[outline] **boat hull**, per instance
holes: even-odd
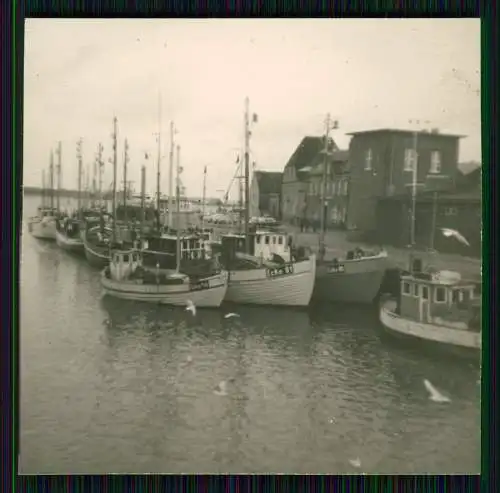
[[[202,308],[218,308],[222,303],[226,295],[228,284],[228,276],[226,271],[203,280],[204,287],[200,289],[198,284],[196,287],[188,284],[178,285],[147,285],[131,282],[133,281],[115,281],[107,277],[103,269],[101,276],[101,281],[104,292],[108,295],[127,300],[138,301],[176,306],[186,306],[188,300],[192,301],[195,306]]]
[[[316,258],[313,254],[309,259],[291,264],[286,264],[286,268],[292,264],[293,272],[289,269],[283,274],[272,272],[265,268],[252,269],[248,270],[230,271],[229,276],[229,283],[225,301],[244,304],[293,306],[304,307],[309,305],[313,291],[316,271]]]
[[[84,250],[83,243],[80,238],[70,238],[61,232],[56,230],[56,242],[59,247],[64,250],[69,252],[76,253],[83,253]]]
[[[442,346],[446,345],[450,347],[479,351],[481,348],[481,333],[471,331],[467,330],[450,328],[434,324],[422,323],[401,317],[395,313],[396,305],[396,301],[389,300],[382,303],[380,307],[379,318],[382,325],[386,331],[402,336],[440,344]]]
[[[33,237],[39,239],[52,241],[56,240],[56,224],[55,219],[51,220],[34,220],[28,222],[28,230]]]
[[[387,254],[383,253],[376,256],[350,260],[340,261],[338,267],[334,267],[332,263],[318,263],[315,284],[313,294],[313,299],[324,301],[360,304],[371,304],[378,296],[384,278],[388,263],[387,260]]]
[[[96,268],[102,269],[109,264],[109,248],[99,247],[88,243],[84,240],[84,248],[85,256],[87,260],[90,265]]]

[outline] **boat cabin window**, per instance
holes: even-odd
[[[278,244],[281,245],[283,244],[283,238],[284,237],[280,236],[278,238]]]
[[[256,244],[260,244],[261,237],[260,236],[256,236]]]
[[[276,244],[276,237],[274,236],[272,237],[273,241],[273,244]]]
[[[265,236],[265,244],[268,245],[269,243],[270,238],[269,236]]]
[[[437,287],[435,291],[435,302],[438,303],[442,303],[446,302],[446,292],[444,287]]]
[[[403,282],[403,293],[408,295],[409,293],[410,295],[410,283],[408,282]]]
[[[129,256],[128,254],[124,254],[123,257],[123,261],[125,262],[129,262]]]
[[[421,295],[422,299],[427,300],[429,299],[429,290],[428,286],[421,286]]]

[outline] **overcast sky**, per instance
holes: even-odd
[[[162,191],[167,192],[168,181],[169,121],[175,121],[184,172],[182,178],[189,196],[201,196],[203,165],[208,165],[207,194],[221,196],[235,170],[235,158],[243,144],[244,97],[250,97],[250,111],[258,114],[259,120],[252,130],[251,151],[258,170],[281,170],[304,135],[322,135],[326,113],[339,120],[340,128],[332,134],[340,147],[348,148],[347,132],[382,127],[410,128],[409,119],[429,120],[429,127],[469,136],[461,141],[460,160],[480,160],[480,21],[476,19],[368,19],[364,20],[300,19],[239,20],[27,19],[26,24],[24,90],[24,184],[41,185],[41,170],[48,167],[50,149],[62,141],[63,187],[77,189],[76,140],[83,138],[84,165],[93,162],[99,141],[103,143],[106,163],[111,156],[112,116],[118,117],[119,180],[122,175],[123,139],[128,138],[130,150],[129,177],[140,191],[140,165],[147,164],[148,190],[155,188],[157,146],[155,134],[159,127],[159,92],[162,96]],[[112,165],[106,164],[105,182],[108,187],[112,179]],[[154,161],[143,161],[146,150],[154,155]]]

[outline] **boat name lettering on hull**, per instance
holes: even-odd
[[[199,281],[195,283],[193,283],[191,284],[190,289],[191,291],[195,291],[207,289],[209,288],[209,281]]]
[[[266,269],[266,276],[269,277],[276,277],[291,274],[293,274],[294,271],[293,264],[289,264],[281,267],[269,268]]]

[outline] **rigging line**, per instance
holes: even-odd
[[[224,196],[224,202],[227,202],[227,198],[231,189],[233,185],[235,180],[241,172],[242,161],[240,158],[240,161],[235,173],[231,180],[228,188]]]

